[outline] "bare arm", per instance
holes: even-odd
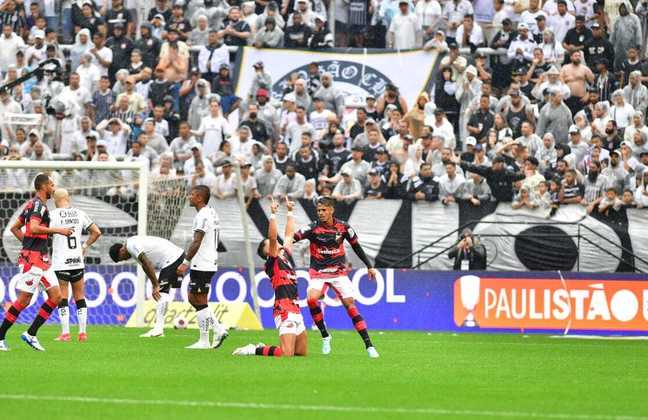
[[[156,301],[160,299],[159,284],[155,270],[155,269],[152,263],[145,253],[141,253],[138,259],[142,267],[142,268],[146,275],[151,281],[153,285],[153,289],[152,296]]]
[[[194,237],[186,253],[186,259],[190,261],[195,255],[198,251],[204,237],[205,233],[202,231],[198,230],[194,232]]]
[[[101,230],[100,230],[96,224],[93,224],[88,228],[89,232],[89,236],[88,238],[82,246],[83,251],[84,255],[85,253],[90,246],[97,241],[102,234]]]
[[[22,222],[18,219],[10,229],[11,233],[15,236],[18,241],[22,242],[24,237],[24,235],[21,229],[24,225],[23,222]]]
[[[43,234],[47,235],[58,234],[66,236],[70,236],[74,231],[71,229],[62,227],[58,228],[54,228],[46,227],[40,225],[38,220],[31,220],[29,224],[30,232],[37,235],[41,235]]]
[[[271,213],[268,230],[269,247],[268,256],[273,257],[278,257],[279,248],[277,236],[277,230],[276,213],[278,209],[278,203],[272,198]]]
[[[295,227],[295,223],[293,215],[294,202],[287,200],[286,204],[288,209],[287,216],[287,221],[285,229],[284,244],[284,248],[291,252],[292,252],[292,248],[294,237]]]

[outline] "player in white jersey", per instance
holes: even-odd
[[[54,235],[52,241],[52,268],[57,276],[61,292],[61,299],[58,305],[58,311],[62,329],[61,334],[56,340],[66,342],[70,341],[69,316],[69,308],[68,304],[70,283],[76,307],[79,329],[78,342],[85,342],[87,338],[86,326],[88,317],[84,291],[84,258],[89,248],[102,234],[99,228],[87,215],[84,211],[71,206],[69,194],[66,189],[56,189],[53,195],[56,208],[50,212],[50,227],[70,228],[73,232],[71,236]],[[86,230],[89,234],[87,240],[82,244],[82,234]]]
[[[183,249],[165,239],[153,236],[134,236],[127,239],[125,243],[117,243],[112,245],[109,250],[109,255],[114,262],[124,261],[133,258],[140,264],[153,285],[152,297],[157,301],[156,310],[156,321],[153,329],[141,335],[141,337],[164,337],[164,319],[169,302],[173,301],[175,294],[175,290],[181,286],[181,277],[177,275],[177,270],[185,258]],[[156,274],[156,269],[160,271],[159,278]]]
[[[208,299],[211,282],[218,268],[218,252],[219,220],[216,211],[207,205],[210,197],[210,189],[202,184],[192,188],[190,198],[190,205],[196,208],[197,212],[193,224],[193,239],[186,253],[186,259],[178,269],[178,275],[184,275],[190,267],[190,279],[188,297],[190,304],[196,309],[200,335],[199,341],[186,348],[199,349],[218,348],[227,337],[229,332],[216,319],[208,307]],[[214,332],[213,340],[210,344],[209,337],[211,328]]]

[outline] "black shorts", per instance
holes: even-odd
[[[68,270],[54,271],[59,281],[65,281],[71,283],[75,283],[83,279],[84,273],[84,269],[76,269],[72,270]]]
[[[160,285],[160,289],[169,288],[180,288],[181,286],[182,278],[177,275],[177,268],[181,265],[185,258],[184,252],[174,263],[168,266],[163,268],[160,272],[158,280]]]
[[[192,269],[190,271],[190,275],[189,292],[196,294],[208,294],[211,286],[211,282],[216,272],[206,271],[197,271]]]

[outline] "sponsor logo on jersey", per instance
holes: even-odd
[[[80,264],[82,261],[80,257],[75,257],[73,258],[69,258],[64,261],[64,264],[68,265],[73,264]]]

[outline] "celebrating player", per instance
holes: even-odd
[[[57,234],[70,237],[73,233],[72,229],[65,227],[49,227],[50,217],[45,203],[51,196],[55,187],[53,181],[45,174],[38,174],[35,179],[34,184],[36,196],[28,202],[21,214],[11,229],[12,234],[23,244],[19,259],[20,270],[22,274],[19,279],[16,287],[19,291],[17,298],[12,304],[7,311],[0,329],[0,351],[9,351],[5,341],[6,333],[16,321],[21,311],[28,306],[34,293],[38,292],[39,286],[46,290],[48,298],[41,306],[36,317],[28,330],[21,335],[21,339],[32,348],[39,351],[45,351],[37,339],[36,335],[40,327],[44,324],[58,304],[61,298],[61,294],[55,273],[50,266],[48,251],[48,235]],[[22,232],[22,226],[26,226],[26,231]]]
[[[208,307],[208,298],[211,282],[218,268],[218,254],[219,220],[215,210],[207,205],[210,197],[210,189],[202,184],[192,188],[190,196],[190,205],[198,210],[193,222],[193,239],[186,253],[186,258],[177,270],[182,277],[190,267],[190,279],[188,297],[189,302],[196,309],[200,336],[197,342],[186,348],[197,349],[219,348],[228,335],[227,329],[218,322]],[[209,334],[212,328],[214,332],[213,341],[210,345]]]
[[[117,243],[112,245],[109,250],[109,255],[114,262],[124,261],[134,257],[138,264],[140,264],[153,285],[152,297],[157,301],[156,310],[156,319],[154,328],[140,336],[142,337],[164,337],[164,318],[169,302],[173,300],[174,293],[170,293],[170,289],[178,289],[181,285],[181,280],[176,273],[177,269],[182,263],[184,259],[183,249],[163,238],[152,236],[134,236],[127,239],[125,243]],[[159,279],[156,275],[156,269],[160,270]]]
[[[87,340],[86,326],[87,322],[87,307],[84,294],[84,258],[89,248],[101,235],[101,231],[85,212],[70,205],[70,198],[67,190],[61,188],[54,191],[53,195],[56,208],[51,213],[51,227],[65,227],[72,230],[73,234],[67,237],[54,235],[52,245],[52,268],[57,276],[61,293],[61,299],[58,305],[58,309],[62,330],[61,334],[56,340],[65,342],[70,341],[69,326],[69,309],[68,305],[69,289],[69,284],[72,284],[72,293],[76,304],[79,329],[78,341],[83,342]],[[82,231],[89,231],[89,236],[85,243],[81,244]]]
[[[286,356],[305,356],[307,351],[307,335],[305,331],[304,322],[298,303],[297,279],[292,256],[292,247],[294,228],[294,220],[292,212],[294,204],[287,200],[287,222],[285,230],[285,240],[283,246],[278,245],[276,213],[279,206],[273,199],[267,239],[260,242],[257,255],[266,260],[265,271],[269,277],[275,293],[275,300],[273,314],[276,326],[279,330],[280,346],[270,346],[249,344],[234,351],[233,355]]]
[[[346,223],[334,218],[334,212],[335,200],[329,197],[320,197],[317,202],[317,212],[319,221],[313,223],[305,230],[298,231],[294,236],[295,243],[305,239],[310,240],[310,265],[309,272],[310,278],[307,301],[314,322],[317,326],[323,338],[322,353],[329,354],[331,350],[331,337],[327,330],[319,304],[319,299],[324,295],[326,283],[333,288],[340,297],[355,328],[362,338],[369,356],[374,359],[380,356],[369,338],[366,324],[355,305],[353,285],[347,275],[346,259],[344,244],[345,239],[350,243],[355,253],[367,267],[369,278],[375,279],[376,271],[372,266],[363,250],[353,229]]]

